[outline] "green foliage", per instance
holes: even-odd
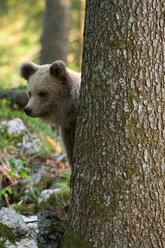
[[[0,20],[2,28],[1,27],[0,34],[1,38],[0,43],[0,53],[1,57],[0,66],[1,67],[0,72],[1,75],[0,84],[6,87],[11,86],[9,85],[15,86],[24,81],[18,78],[17,71],[18,66],[21,62],[25,60],[29,60],[38,59],[40,47],[39,40],[41,34],[42,28],[42,19],[44,7],[44,1],[36,0],[37,1],[27,0],[26,1],[20,0],[7,0],[5,1],[1,1],[0,16]]]
[[[27,163],[25,162],[15,158],[11,158],[10,160],[9,158],[10,165],[11,163],[11,168],[13,168],[9,171],[8,175],[10,175],[10,176],[15,173],[16,173],[22,178],[29,178],[28,173],[30,172],[30,168],[22,166]]]
[[[56,181],[57,179],[56,185],[55,183],[56,188],[61,188],[65,187],[70,186],[70,180],[71,172],[69,169],[68,171],[64,171],[60,176],[61,177],[57,177],[57,178]]]
[[[14,209],[21,214],[27,215],[31,213],[33,214],[36,213],[41,210],[53,210],[59,207],[57,206],[61,204],[63,205],[67,205],[69,201],[70,189],[68,185],[69,183],[70,175],[70,171],[66,171],[68,172],[63,172],[60,176],[52,178],[46,178],[45,176],[41,177],[40,182],[36,183],[32,176],[28,179],[21,185],[22,191],[21,197],[18,198],[19,202],[21,199],[22,203],[21,205],[16,203],[13,204]],[[38,199],[44,189],[48,189],[49,188],[53,189],[53,188],[57,189],[61,188],[62,189],[56,192],[56,193],[51,195],[48,199],[43,201],[39,204]],[[27,187],[25,186],[30,186],[31,187]],[[15,198],[16,200],[16,195]]]
[[[50,198],[46,201],[44,201],[40,204],[39,205],[37,201],[35,206],[36,212],[43,209],[52,210],[52,206],[53,208],[53,209],[57,207],[60,202],[66,203],[64,204],[67,205],[69,201],[70,191],[69,185],[70,183],[70,177],[71,171],[65,171],[58,177],[57,177],[54,179],[55,183],[52,182],[52,187],[56,189],[62,189],[53,194],[52,194]],[[34,185],[35,188],[38,185]],[[41,194],[41,191],[40,192]],[[37,198],[38,200],[38,197]]]
[[[3,148],[9,145],[15,145],[16,141],[17,143],[20,142],[22,139],[22,134],[18,135],[13,134],[11,135],[8,134],[7,129],[7,125],[5,124],[1,126],[0,131],[0,138],[1,136],[0,143],[0,148]]]
[[[81,67],[81,63],[82,47],[83,28],[84,22],[84,16],[85,0],[79,0],[81,1],[73,0],[72,1],[71,22],[71,26],[70,43],[69,42],[70,48],[70,53],[68,57],[69,66],[72,70],[79,71],[80,71]]]
[[[34,62],[39,63],[40,49],[40,39],[42,32],[43,13],[45,5],[45,1],[35,0],[37,1],[29,0],[7,0],[5,1],[1,1],[0,16],[1,27],[0,34],[0,58],[1,56],[0,65],[0,87],[5,87],[5,88],[17,86],[21,84],[25,84],[25,81],[18,76],[18,67],[22,61],[28,60],[32,60]],[[70,49],[68,58],[69,66],[72,70],[80,71],[81,64],[82,44],[83,29],[84,11],[85,0],[78,1],[76,0],[72,0],[71,21]]]
[[[8,172],[8,175],[11,176],[15,173],[17,173],[20,177],[21,178],[31,178],[28,175],[29,171],[30,173],[30,168],[22,166],[27,163],[25,162],[15,158],[10,158],[12,159],[9,159],[10,164],[12,169]],[[7,193],[11,194],[13,193],[12,188],[8,187],[6,187],[0,191],[1,196],[2,195],[5,195]]]
[[[19,118],[23,120],[23,122],[26,122],[28,126],[30,131],[38,133],[39,132],[44,130],[44,133],[48,135],[52,135],[53,132],[52,131],[51,126],[43,122],[41,119],[37,118],[33,118],[26,116],[24,112],[22,110],[20,111],[19,112],[17,106],[13,107],[10,107],[10,102],[7,100],[5,99],[0,101],[0,121],[3,119],[7,120],[17,118]],[[7,127],[4,125],[3,127],[4,131],[0,130],[0,135],[2,135],[1,138],[3,138],[3,135],[7,135],[5,132]],[[4,138],[6,139],[8,138],[11,143],[11,141],[9,137],[8,137]],[[1,140],[0,142],[0,148],[1,146]]]
[[[0,195],[5,195],[7,193],[12,194],[12,189],[9,187],[5,187],[4,189],[0,190]]]
[[[18,111],[18,110],[17,106],[12,106],[11,108],[10,103],[10,101],[6,99],[2,99],[4,100],[0,100],[0,120],[5,119],[5,120],[7,119],[20,118],[24,120],[28,119],[26,117],[26,116],[23,111]]]
[[[70,194],[70,189],[67,185],[67,187],[62,185],[61,188],[63,189],[59,191],[56,193],[56,199],[58,196],[58,201],[61,200],[65,202],[66,203],[68,203]],[[56,202],[55,207],[57,203],[57,198],[56,200]]]

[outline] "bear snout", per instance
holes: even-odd
[[[26,114],[26,115],[30,115],[32,113],[32,109],[28,107],[26,107],[25,106],[24,111]]]

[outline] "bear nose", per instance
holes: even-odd
[[[26,115],[30,115],[32,113],[32,109],[28,107],[26,107],[25,106],[24,111],[26,114]]]

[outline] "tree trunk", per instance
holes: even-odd
[[[73,169],[71,181],[71,194],[68,226],[65,236],[64,247],[70,247],[124,248],[128,247],[135,248],[161,248],[165,247],[164,208],[165,144],[165,93],[164,64],[165,31],[165,22],[164,18],[165,8],[164,0],[135,0],[130,1],[116,0],[93,1],[87,0],[86,9],[82,74],[82,83],[79,113],[75,140]]]
[[[40,59],[40,63],[43,64],[51,63],[56,60],[61,59],[65,62],[67,62],[68,48],[68,40],[70,24],[70,9],[71,1],[69,0],[46,0],[46,7],[44,17],[43,29],[43,33],[41,39],[41,44],[42,46]]]

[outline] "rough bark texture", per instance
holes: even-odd
[[[68,40],[70,24],[70,9],[71,1],[69,0],[46,0],[46,7],[44,17],[43,29],[43,33],[41,39],[41,43],[42,47],[41,52],[40,63],[43,64],[51,63],[56,60],[60,59],[64,61],[65,62],[67,62],[68,48]]]
[[[164,205],[165,145],[165,78],[164,71],[165,21],[164,17],[165,9],[165,0],[134,0],[130,1],[116,0],[112,1],[108,0],[87,0],[86,10],[82,74],[82,82],[79,117],[78,115],[74,155],[75,154],[71,185],[71,201],[69,211],[69,226],[64,247],[124,248],[128,247],[137,248],[161,248],[165,247]]]

